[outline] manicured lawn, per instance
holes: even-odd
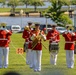
[[[10,12],[11,9],[9,8],[0,8],[0,12]]]
[[[57,65],[55,66],[51,65],[50,62],[50,55],[48,51],[49,50],[47,50],[43,47],[42,63],[42,71],[40,72],[35,72],[31,69],[30,69],[28,65],[27,66],[23,57],[25,57],[25,53],[22,55],[16,54],[16,49],[18,48],[22,48],[23,46],[24,40],[22,38],[22,34],[13,34],[11,37],[10,49],[9,62],[9,67],[6,69],[0,69],[0,75],[2,75],[7,72],[12,71],[14,71],[20,73],[22,75],[76,75],[76,60],[75,61],[75,67],[72,69],[68,69],[66,66],[65,52],[64,47],[64,40],[62,36],[61,35],[60,48],[60,52],[59,50]],[[48,41],[44,42],[43,40],[43,44],[47,47],[48,47]],[[76,55],[75,54],[75,59],[76,59]]]
[[[20,12],[21,9],[25,10],[23,11],[26,12],[32,12],[30,11],[34,12],[34,9],[32,8],[16,8],[15,12],[16,10],[16,12]],[[11,8],[0,8],[0,12],[10,12]],[[38,12],[43,11],[46,9],[44,8],[38,8],[37,11],[40,11]]]

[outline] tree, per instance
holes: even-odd
[[[0,0],[0,4],[1,2],[4,9],[4,5],[6,4],[6,1],[4,0]]]
[[[22,0],[23,3],[26,4],[26,9],[28,4],[29,5],[30,0]]]
[[[39,0],[30,0],[29,4],[32,6],[34,6],[34,9],[36,12],[37,6],[40,6],[44,5],[43,1]]]
[[[65,15],[63,10],[62,12],[61,10],[63,5],[70,5],[70,0],[51,0],[51,4],[53,4],[49,7],[48,8],[47,12],[46,10],[47,14],[44,16],[48,16],[47,15],[56,23],[58,24],[56,25],[65,26],[67,24],[72,24],[72,22],[68,15]]]
[[[11,8],[11,13],[14,14],[15,14],[15,9],[19,4],[20,6],[20,0],[9,0],[7,5],[10,6],[11,6],[12,10]]]
[[[75,5],[76,5],[76,0],[70,0],[70,4]]]

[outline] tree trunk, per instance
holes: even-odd
[[[26,7],[27,9],[27,5],[26,3]]]
[[[35,4],[34,9],[35,12],[37,8],[37,7]]]
[[[11,12],[10,16],[15,16],[15,6],[12,6]]]
[[[26,9],[28,5],[26,2]]]
[[[15,8],[13,8],[13,14],[15,14]]]

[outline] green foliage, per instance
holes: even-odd
[[[72,22],[70,18],[69,17],[69,16],[64,15],[64,11],[61,11],[62,6],[64,5],[68,5],[69,4],[69,0],[64,1],[66,0],[62,1],[64,0],[51,0],[51,4],[52,4],[49,8],[48,6],[48,10],[46,11],[49,17],[56,23],[60,26],[65,26],[65,25],[70,23],[71,25],[72,23]]]
[[[5,3],[7,1],[3,0],[0,0],[0,3]]]
[[[65,5],[69,5],[70,4],[70,0],[51,0],[49,1],[53,4],[57,4],[58,5],[59,3],[60,6]]]
[[[13,7],[17,7],[19,4],[20,0],[9,0],[8,5],[9,6]]]
[[[14,14],[15,12],[15,8],[22,3],[21,2],[20,0],[9,0],[8,4],[6,5],[11,6],[12,10],[11,8],[11,13]]]
[[[2,3],[3,8],[6,3],[6,1],[4,0],[0,0],[0,3]]]
[[[63,26],[66,26],[68,24],[72,24],[72,20],[70,19],[68,15],[62,14],[59,16],[59,22],[61,22]]]
[[[30,0],[30,5],[41,6],[43,5],[43,2],[40,0]]]
[[[45,4],[40,0],[30,0],[30,3],[29,3],[32,7],[33,5],[36,12],[37,6],[43,6]]]
[[[75,5],[76,5],[76,0],[71,0],[70,3],[70,4]]]
[[[26,9],[28,4],[29,6],[30,0],[21,0],[22,3],[26,5]]]

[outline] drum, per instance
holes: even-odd
[[[51,43],[49,46],[49,52],[54,51],[58,51],[59,49],[59,44],[57,43]]]
[[[76,45],[75,43],[74,50],[74,54],[76,54]]]
[[[24,43],[23,50],[24,48],[24,52],[26,52],[28,49],[28,44]]]

